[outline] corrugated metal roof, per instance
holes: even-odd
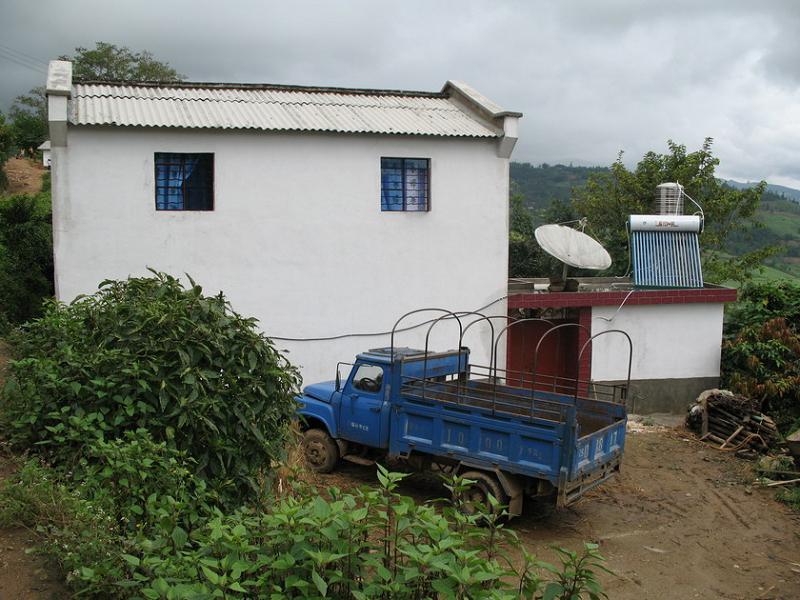
[[[155,127],[240,129],[449,136],[493,138],[502,136],[502,129],[453,101],[447,93],[401,92],[377,90],[351,90],[336,88],[314,88],[283,86],[239,86],[228,84],[115,84],[86,82],[72,85],[69,120],[72,125],[103,125]]]
[[[664,287],[703,288],[703,282],[698,233],[694,232],[652,231],[631,231],[634,285],[645,287]]]

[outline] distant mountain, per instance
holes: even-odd
[[[510,166],[510,176],[512,184],[512,194],[519,193],[524,197],[524,203],[527,208],[536,211],[546,208],[555,200],[568,202],[571,196],[572,189],[583,186],[591,174],[608,171],[608,167],[587,167],[557,164],[551,165],[544,163],[540,165],[534,165],[527,163],[512,162]]]
[[[782,195],[796,202],[800,202],[800,190],[784,186],[773,184],[767,184],[766,190],[774,193],[778,195]],[[725,183],[730,186],[737,189],[746,189],[757,185],[757,182],[749,182],[745,183],[732,180],[726,180]]]

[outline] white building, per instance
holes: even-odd
[[[521,322],[510,329],[507,340],[508,368],[513,371],[530,370],[535,361],[540,382],[548,383],[547,375],[560,377],[569,382],[575,379],[609,385],[625,384],[630,376],[630,389],[626,397],[629,410],[639,413],[667,412],[684,413],[700,392],[719,385],[724,304],[736,300],[736,290],[710,284],[700,288],[647,289],[635,287],[628,278],[583,278],[577,292],[546,292],[548,281],[543,279],[516,279],[509,282],[508,313],[515,318],[544,318],[561,327],[559,334],[547,334],[550,324],[534,320]],[[541,342],[541,350],[534,359],[535,349]]]
[[[210,293],[223,290],[238,313],[256,316],[267,335],[285,338],[319,338],[387,331],[404,312],[429,306],[505,315],[507,287],[509,159],[517,138],[518,113],[505,111],[466,85],[448,81],[440,93],[257,85],[72,83],[70,62],[52,61],[47,86],[52,151],[54,242],[57,298],[66,301],[95,290],[101,280],[147,274],[147,267],[175,274],[188,273]],[[312,341],[278,341],[308,381],[333,378],[337,361],[347,361],[363,349],[389,345],[389,335]],[[431,334],[431,349],[453,348],[458,341],[452,321]],[[474,327],[466,341],[478,361],[487,362],[491,342]],[[425,327],[397,336],[399,345],[424,346]],[[438,316],[429,312],[406,321],[410,324]]]
[[[42,152],[42,163],[44,167],[49,168],[51,163],[50,153],[51,151],[51,144],[49,140],[48,140],[39,145],[37,149]]]

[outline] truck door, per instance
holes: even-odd
[[[380,366],[368,364],[357,364],[343,390],[340,406],[339,423],[340,437],[345,439],[372,447],[381,447],[381,438],[380,433],[382,412],[384,405],[384,370]]]

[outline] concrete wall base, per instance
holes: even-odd
[[[627,408],[630,413],[642,414],[663,413],[684,414],[690,404],[694,402],[701,392],[705,390],[718,387],[719,383],[719,377],[695,377],[697,378],[631,380],[627,403]],[[624,384],[624,381],[604,381],[596,383],[611,384]]]

